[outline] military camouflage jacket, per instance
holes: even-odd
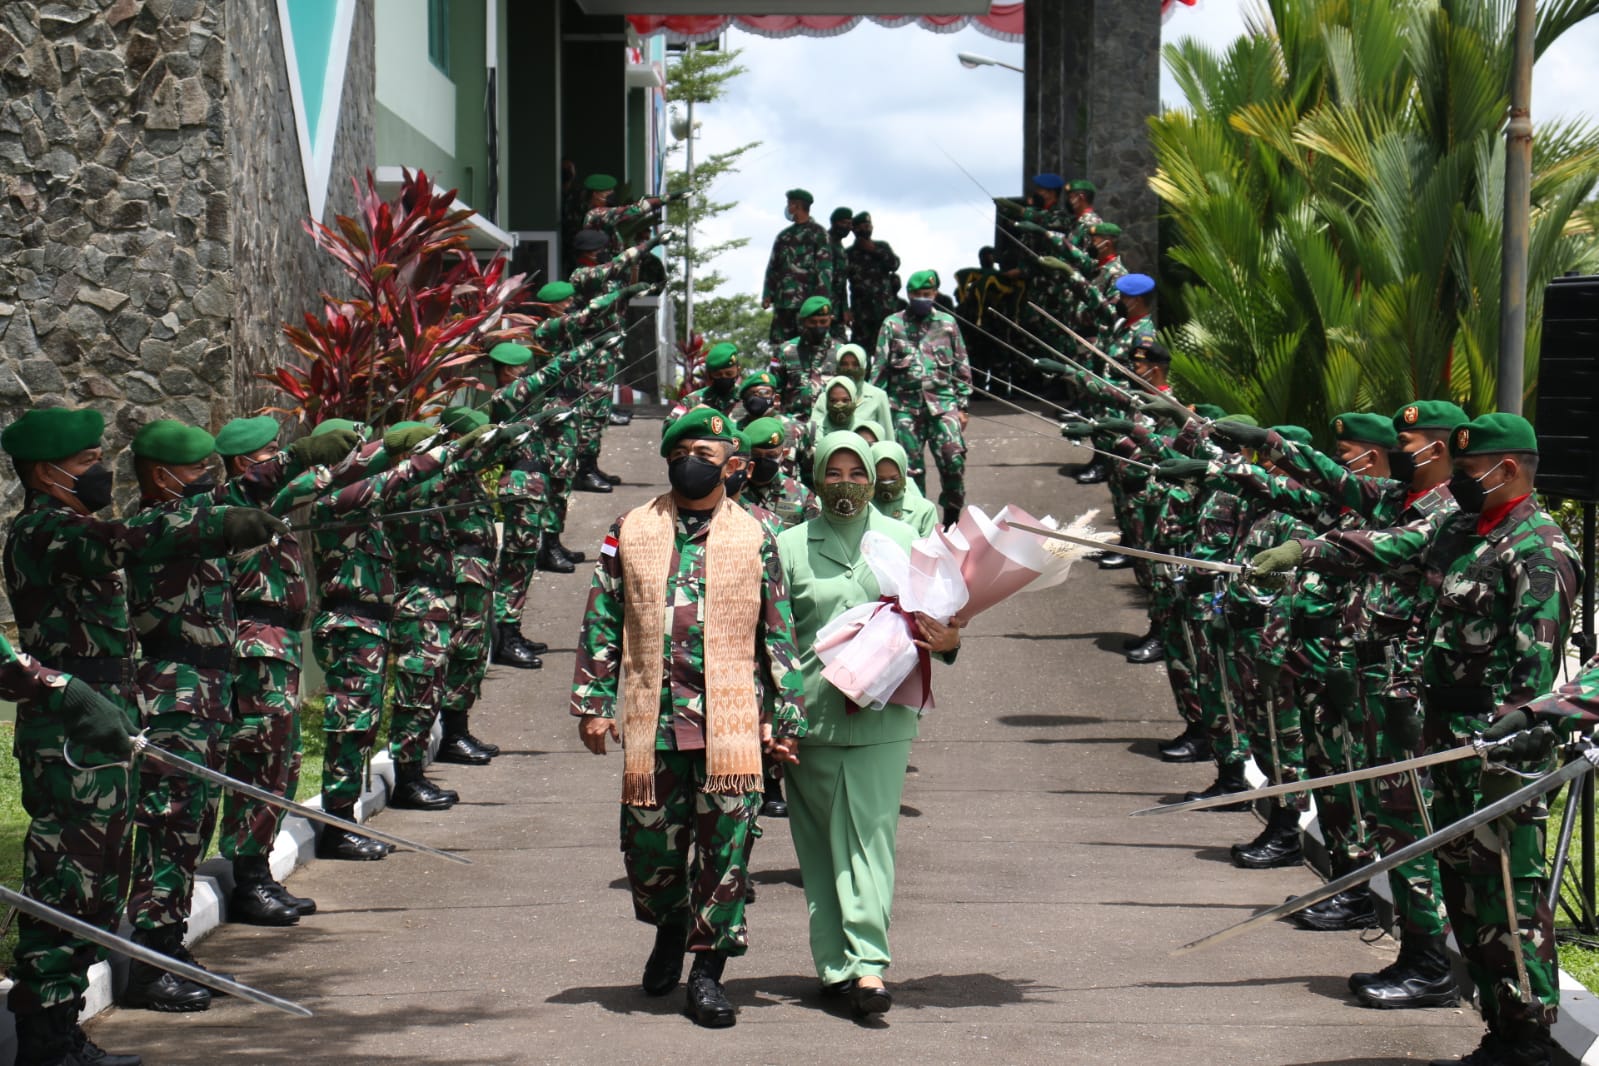
[[[832,255],[831,286],[828,294],[832,301],[832,309],[835,319],[840,319],[850,307],[848,287],[848,252],[842,240],[835,240],[829,233],[829,244]]]
[[[610,240],[609,249],[614,254],[622,253],[622,242],[618,231],[620,227],[628,223],[647,218],[653,214],[657,208],[659,201],[653,198],[647,197],[629,204],[592,208],[584,215],[582,228],[598,229],[606,233]]]
[[[847,251],[847,265],[849,278],[851,306],[856,315],[868,318],[882,318],[893,312],[901,283],[897,273],[901,262],[887,242],[874,240],[868,249],[858,238]]]
[[[778,532],[820,515],[820,506],[813,492],[796,477],[780,475],[765,485],[747,482],[739,500],[749,509],[762,508],[776,516],[779,522]]]
[[[829,335],[815,342],[799,337],[792,338],[782,344],[776,359],[780,376],[779,399],[783,411],[792,413],[802,419],[808,416],[824,380],[824,367],[836,365],[837,351],[842,343]]]
[[[964,410],[969,402],[971,391],[971,372],[962,336],[954,318],[936,307],[927,316],[918,319],[901,311],[884,319],[876,346],[872,381],[889,393],[896,412],[924,405],[935,412],[954,407]]]
[[[698,516],[679,513],[671,571],[670,614],[663,650],[663,673],[657,747],[664,750],[695,750],[704,748],[705,683],[703,635],[706,581],[705,556],[709,531],[709,514]],[[597,562],[579,641],[571,706],[573,715],[613,717],[618,692],[624,612],[623,570],[617,547],[625,514],[612,525]],[[803,685],[788,594],[773,537],[764,536],[760,554],[763,571],[761,618],[757,633],[758,682],[770,699],[774,736],[803,736],[805,728]]]
[[[827,230],[814,220],[787,226],[775,239],[764,281],[762,299],[771,301],[773,307],[779,310],[796,310],[809,297],[819,295],[833,298],[833,252]]]
[[[671,408],[665,419],[665,426],[668,427],[685,413],[697,406],[709,406],[731,417],[739,402],[736,387],[724,394],[707,385],[686,394]]]
[[[580,266],[573,270],[567,280],[574,288],[578,301],[586,305],[606,293],[623,279],[649,250],[647,243],[641,243],[626,249],[609,262],[589,267]]]

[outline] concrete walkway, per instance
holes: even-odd
[[[681,1016],[681,995],[649,1000],[636,987],[652,933],[632,920],[616,837],[621,758],[584,753],[566,711],[574,644],[588,583],[588,567],[570,577],[541,574],[527,631],[553,646],[540,673],[494,668],[473,730],[507,749],[489,768],[437,767],[437,777],[464,796],[449,813],[383,812],[382,826],[471,855],[476,865],[461,868],[403,852],[376,864],[314,863],[292,879],[322,910],[289,931],[227,925],[198,946],[205,963],[313,1008],[309,1022],[222,999],[206,1014],[178,1016],[116,1010],[90,1026],[103,1046],[144,1052],[148,1064],[540,1063],[544,1062],[871,1063],[1312,1064],[1403,1063],[1471,1050],[1481,1029],[1470,1009],[1388,1013],[1360,1009],[1344,988],[1347,974],[1387,964],[1393,943],[1273,926],[1205,952],[1173,960],[1169,950],[1316,883],[1308,869],[1246,872],[1229,864],[1226,847],[1259,831],[1252,814],[1203,814],[1130,820],[1126,812],[1209,782],[1211,767],[1160,764],[1154,745],[1178,730],[1163,668],[1125,664],[1120,640],[1145,626],[1130,575],[1082,567],[1056,591],[1017,597],[975,621],[957,667],[936,669],[939,706],[924,722],[902,813],[892,984],[896,1005],[883,1024],[860,1026],[822,1004],[806,946],[805,907],[785,823],[770,823],[753,862],[760,898],[751,911],[752,952],[728,965],[729,993],[742,1013],[735,1030],[706,1033]],[[1007,501],[1067,518],[1108,499],[1057,475],[1060,463],[1084,457],[1037,420],[979,409],[971,427],[971,500],[992,512]],[[591,552],[614,516],[660,490],[659,422],[645,419],[608,435],[605,466],[628,480],[613,496],[578,495],[568,543]]]

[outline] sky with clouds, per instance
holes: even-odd
[[[740,171],[719,181],[714,196],[738,205],[705,226],[709,240],[749,236],[749,246],[726,255],[717,266],[730,279],[720,292],[759,292],[771,241],[783,226],[784,190],[801,185],[817,197],[815,211],[822,222],[836,205],[872,212],[877,237],[890,242],[902,259],[902,276],[929,266],[948,276],[957,268],[975,264],[977,248],[992,238],[991,210],[984,195],[944,154],[954,157],[996,196],[1017,194],[1022,177],[1022,75],[997,67],[966,69],[956,61],[956,52],[971,51],[1021,66],[1023,46],[1003,43],[971,30],[939,35],[912,27],[888,30],[868,21],[839,37],[768,39],[733,30],[727,37],[749,71],[732,82],[723,101],[695,109],[702,126],[697,152],[715,152],[757,139],[763,144],[745,157]],[[1575,28],[1541,59],[1534,73],[1534,123],[1557,117],[1593,116],[1592,71],[1599,62],[1599,17]],[[1220,50],[1241,33],[1250,0],[1202,0],[1198,8],[1179,8],[1163,29],[1164,41],[1196,36]],[[1181,102],[1173,81],[1163,69],[1162,101]]]

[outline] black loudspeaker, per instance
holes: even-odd
[[[1538,388],[1537,419],[1540,453],[1536,489],[1549,495],[1585,501],[1599,501],[1599,276],[1558,277],[1545,291]]]

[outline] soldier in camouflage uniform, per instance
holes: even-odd
[[[835,312],[830,328],[831,337],[839,341],[849,340],[848,327],[854,323],[849,296],[849,275],[848,252],[844,242],[851,234],[853,229],[853,214],[848,207],[837,207],[831,214],[828,232],[832,258],[832,284],[828,294]]]
[[[740,502],[751,508],[760,507],[775,516],[782,530],[819,515],[819,507],[812,492],[797,477],[784,473],[783,467],[788,461],[788,437],[785,422],[770,416],[749,421],[742,429],[750,444],[750,474],[740,496]]]
[[[808,416],[822,380],[825,367],[835,365],[840,343],[830,332],[831,325],[836,319],[830,297],[814,296],[805,300],[798,311],[799,327],[797,334],[782,342],[774,362],[781,379],[779,397],[783,410],[801,418]]]
[[[925,495],[924,454],[930,447],[940,474],[941,488],[939,498],[945,526],[954,522],[964,502],[965,432],[971,388],[971,373],[962,336],[952,316],[933,307],[940,281],[936,271],[924,270],[913,275],[907,285],[908,308],[885,319],[879,335],[872,380],[889,394],[893,408],[895,436],[908,455],[910,475]]]
[[[901,262],[890,245],[873,237],[873,223],[869,213],[863,211],[855,216],[853,226],[855,238],[847,252],[847,262],[849,289],[849,305],[853,318],[851,336],[870,354],[875,354],[875,346],[882,322],[897,309],[897,301],[901,283],[897,272]]]
[[[614,255],[622,253],[623,246],[619,231],[620,227],[641,222],[659,211],[663,205],[683,199],[687,194],[677,194],[668,197],[648,196],[630,204],[616,205],[612,203],[617,185],[616,178],[605,174],[590,174],[583,183],[588,195],[587,209],[583,217],[582,229],[594,229],[605,233],[609,240],[609,251]]]
[[[560,385],[558,394],[573,404],[569,435],[562,436],[558,449],[571,470],[555,480],[552,507],[564,518],[569,489],[608,494],[621,479],[598,468],[601,437],[611,409],[612,386],[610,378],[615,369],[613,348],[600,348]],[[650,290],[649,284],[637,283],[604,293],[580,307],[575,287],[570,282],[552,282],[540,288],[534,298],[550,312],[533,330],[532,344],[552,352],[563,352],[579,346],[606,330],[619,329],[628,297]]]
[[[688,411],[701,406],[711,407],[725,415],[732,416],[739,399],[738,386],[744,373],[740,363],[738,346],[730,342],[720,342],[709,349],[705,357],[703,367],[707,384],[686,394],[671,409],[665,418],[668,426]]]
[[[60,703],[68,695],[53,684],[18,693],[15,751],[20,770],[22,804],[32,820],[23,843],[23,893],[110,931],[116,928],[128,880],[133,795],[126,769],[76,770],[64,760],[67,739],[117,756],[113,726],[130,733],[138,719],[131,683],[131,631],[122,569],[133,560],[154,562],[228,553],[265,543],[276,529],[262,513],[247,509],[217,509],[189,517],[149,510],[119,521],[95,517],[112,502],[112,471],[102,460],[103,417],[96,411],[50,408],[27,411],[0,434],[0,445],[12,460],[27,492],[23,509],[12,522],[4,549],[4,575],[23,649],[73,673],[117,703],[118,717],[96,714],[94,735],[84,735]],[[20,1061],[29,1065],[58,1061],[64,1040],[83,1046],[76,1020],[98,948],[26,915],[20,916],[8,1006],[17,1017]],[[100,763],[79,750],[78,765]]]
[[[521,621],[535,572],[539,569],[546,514],[551,505],[549,490],[549,463],[543,452],[544,437],[538,433],[508,455],[498,485],[503,531],[493,600],[495,632],[491,644],[491,661],[523,669],[541,669],[546,644],[529,640],[523,635]],[[526,417],[536,413],[542,397],[536,383],[523,380],[533,358],[532,350],[518,343],[496,344],[488,354],[495,377],[496,389],[484,406],[491,418],[513,419],[527,407]],[[575,567],[551,545],[549,560],[553,570],[571,572]]]
[[[1449,442],[1455,472],[1449,488],[1460,510],[1431,533],[1417,529],[1342,531],[1311,541],[1295,540],[1255,557],[1265,574],[1298,565],[1356,573],[1367,568],[1418,569],[1432,595],[1429,634],[1421,662],[1426,739],[1439,748],[1455,746],[1552,688],[1565,644],[1578,567],[1574,551],[1531,495],[1539,445],[1531,425],[1517,415],[1491,414],[1456,427]],[[1525,805],[1490,828],[1446,844],[1437,851],[1446,909],[1480,997],[1488,1030],[1474,1060],[1491,1063],[1544,1064],[1551,1062],[1550,1029],[1558,1003],[1552,911],[1547,900],[1546,805],[1542,799]],[[1445,825],[1517,787],[1519,780],[1473,758],[1437,768],[1434,816]],[[1520,954],[1528,979],[1528,994],[1522,992],[1515,960]],[[1510,900],[1503,889],[1506,873],[1514,884]]]
[[[726,959],[746,951],[744,855],[748,833],[761,803],[761,747],[770,758],[789,762],[804,727],[803,695],[787,595],[774,541],[744,510],[724,499],[723,481],[737,468],[732,422],[712,408],[695,408],[669,427],[660,450],[669,462],[671,492],[619,518],[605,539],[586,610],[574,675],[572,713],[580,718],[580,737],[591,752],[604,754],[606,735],[619,740],[618,719],[628,734],[620,839],[637,919],[656,928],[656,942],[642,977],[646,994],[667,995],[681,979],[685,950],[696,955],[687,993],[690,1014],[701,1026],[726,1027],[737,1019],[719,984]],[[717,675],[710,646],[750,657],[748,670],[720,668],[727,680],[713,689],[706,682]],[[775,711],[759,728],[761,687],[775,694]],[[624,628],[634,654],[624,672]],[[711,547],[740,554],[711,560]]]
[[[776,347],[797,334],[801,305],[812,296],[831,297],[833,290],[834,253],[826,230],[809,216],[814,197],[803,188],[788,191],[785,215],[792,224],[780,232],[774,243],[765,276],[762,294],[762,308],[773,312],[769,335],[769,342]]]

